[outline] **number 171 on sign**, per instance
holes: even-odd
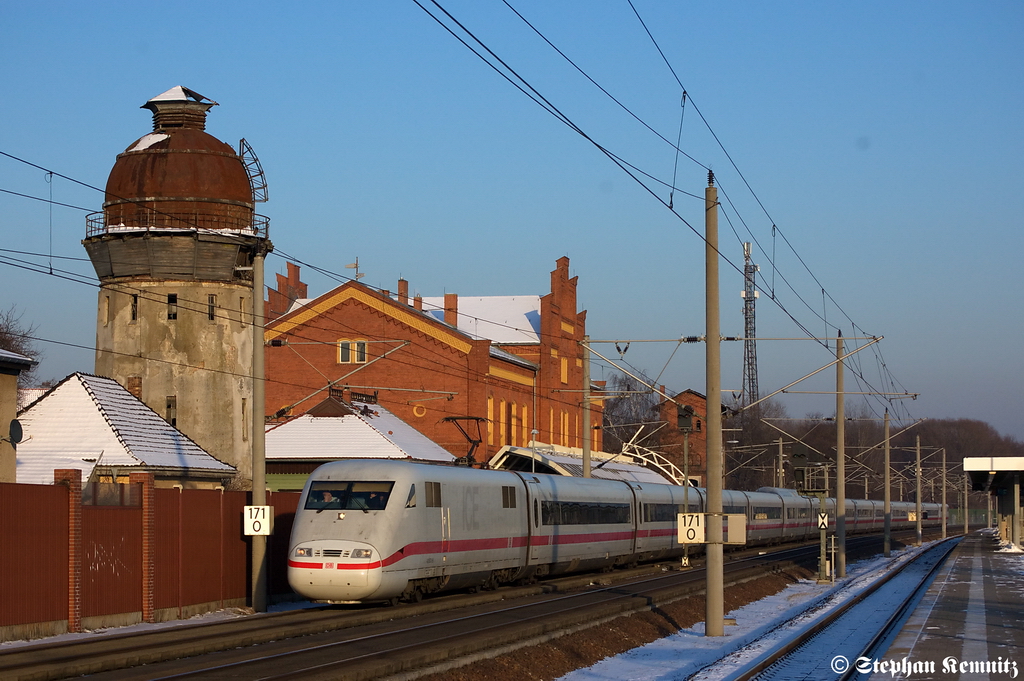
[[[678,542],[681,544],[701,544],[705,543],[705,533],[704,514],[678,514]]]

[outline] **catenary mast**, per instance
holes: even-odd
[[[755,276],[759,268],[751,262],[751,243],[746,241],[743,245],[744,253],[744,281],[745,287],[741,295],[744,299],[743,311],[745,324],[744,335],[743,395],[745,404],[751,404],[759,399],[756,350],[755,302],[759,294],[755,288]]]

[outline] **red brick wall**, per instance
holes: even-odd
[[[82,557],[81,553],[82,541],[82,509],[81,505],[82,493],[81,471],[76,469],[56,469],[54,473],[54,483],[68,486],[68,540],[67,555],[68,603],[67,616],[69,632],[81,632],[82,605],[81,590]]]
[[[691,476],[701,476],[702,484],[706,484],[706,453],[707,449],[706,428],[707,402],[704,396],[692,391],[685,391],[674,396],[677,403],[694,407],[693,428],[689,435],[689,472]],[[683,469],[684,435],[678,428],[678,408],[676,403],[666,400],[660,404],[660,420],[667,422],[667,426],[660,430],[660,451],[681,469]]]
[[[154,475],[150,473],[132,472],[129,476],[130,484],[142,484],[142,535],[141,558],[142,621],[147,622],[154,622],[155,609],[154,602],[154,579],[155,559],[154,555],[155,509]]]

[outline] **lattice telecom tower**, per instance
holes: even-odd
[[[755,289],[755,274],[760,268],[751,262],[751,243],[746,241],[743,245],[744,253],[744,278],[745,288],[741,295],[744,299],[744,319],[745,323],[744,338],[743,397],[742,404],[750,404],[758,400],[758,388],[756,346],[755,302],[759,294]]]

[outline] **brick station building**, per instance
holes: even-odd
[[[437,298],[409,297],[409,282],[399,279],[397,295],[351,281],[309,300],[297,266],[289,262],[287,275],[277,274],[277,287],[268,293],[266,334],[266,414],[272,419],[301,415],[330,396],[343,400],[374,400],[458,457],[469,451],[468,438],[481,440],[473,459],[484,462],[504,445],[527,446],[532,440],[569,447],[582,447],[583,338],[587,311],[577,311],[577,277],[569,278],[569,258],[561,257],[551,273],[549,294],[465,298],[451,293]],[[593,429],[592,449],[601,449],[601,430]],[[601,424],[600,405],[593,406],[592,424]]]
[[[659,450],[682,471],[684,467],[684,440],[686,436],[681,428],[682,407],[688,406],[693,409],[688,437],[689,451],[689,476],[699,477],[701,486],[706,485],[706,468],[707,438],[705,428],[707,412],[707,403],[706,396],[692,389],[688,389],[672,396],[675,401],[663,400],[659,405],[659,420],[668,424],[659,433]],[[662,393],[665,393],[665,387],[661,386]]]

